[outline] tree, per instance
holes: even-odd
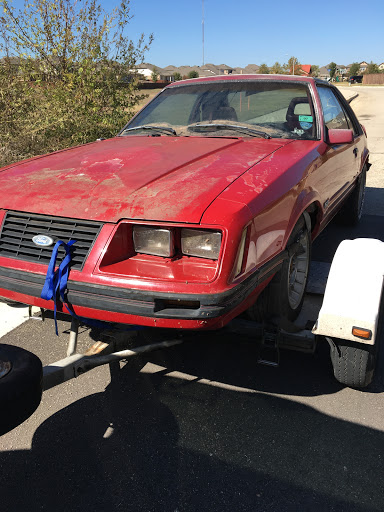
[[[198,72],[195,70],[193,70],[188,73],[188,78],[192,79],[193,78],[198,78],[199,76]]]
[[[290,70],[289,65],[288,63],[284,63],[282,66],[283,70],[283,74],[291,74],[289,73],[293,70]]]
[[[175,72],[173,75],[175,81],[178,81],[182,79],[182,77],[180,73],[179,72]]]
[[[333,79],[335,77],[337,70],[337,64],[333,62],[332,61],[329,65],[329,71],[331,79]]]
[[[270,68],[270,72],[273,74],[283,74],[284,70],[283,71],[283,67],[279,62],[275,62],[275,64]]]
[[[152,41],[152,35],[145,39],[144,35],[135,43],[125,35],[131,17],[128,0],[122,0],[116,8],[108,10],[102,7],[101,0],[58,0],[35,0],[32,4],[26,0],[23,8],[17,10],[6,0],[0,0],[0,54],[7,56],[0,65],[0,131],[2,138],[0,149],[0,166],[12,161],[105,137],[113,136],[133,112],[134,107],[143,97],[137,94],[138,76],[133,71],[137,63],[143,61],[144,54]]]
[[[156,83],[158,80],[158,71],[156,67],[154,67],[151,74],[151,78],[152,82]]]
[[[317,65],[312,65],[311,67],[311,71],[310,76],[314,77],[318,77],[319,75],[319,66]]]
[[[356,62],[355,62],[350,66],[349,71],[349,75],[352,76],[358,75],[360,71],[360,64]]]
[[[269,67],[264,63],[259,66],[259,74],[269,74]]]
[[[298,75],[300,74],[301,69],[301,65],[296,57],[292,56],[288,61],[288,70],[289,74]]]
[[[366,74],[376,74],[380,73],[380,70],[377,64],[371,61],[368,65],[366,70],[365,73]]]

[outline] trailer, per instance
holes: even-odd
[[[344,240],[337,249],[327,279],[322,305],[316,321],[298,325],[281,318],[265,318],[262,324],[237,317],[218,333],[227,332],[253,339],[261,344],[261,348],[258,363],[274,367],[279,366],[281,348],[314,354],[318,343],[327,342],[330,347],[330,356],[335,378],[343,385],[359,389],[363,389],[372,383],[382,336],[383,305],[384,241],[360,238],[353,240]],[[40,359],[30,352],[15,346],[0,344],[0,436],[9,431],[30,417],[39,405],[44,391],[83,374],[99,366],[125,360],[157,350],[161,350],[189,341],[198,335],[194,332],[175,331],[173,336],[164,341],[131,347],[115,343],[96,343],[82,355],[77,352],[77,342],[80,320],[72,318],[66,357],[43,368]],[[128,329],[136,330],[135,325]]]

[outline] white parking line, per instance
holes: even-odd
[[[29,316],[28,310],[28,306],[11,306],[5,303],[0,303],[0,339],[4,336],[9,332],[28,320]]]

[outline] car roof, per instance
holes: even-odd
[[[206,83],[218,81],[226,81],[230,82],[249,81],[292,81],[306,83],[313,83],[318,80],[312,77],[306,77],[295,75],[283,75],[261,74],[256,75],[254,74],[247,75],[243,74],[232,74],[230,75],[219,75],[212,77],[202,77],[183,80],[171,83],[167,87],[176,87],[184,85],[189,85],[201,83]],[[328,83],[323,81],[320,80],[321,83]]]

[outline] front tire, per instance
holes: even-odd
[[[289,252],[289,256],[284,262],[281,269],[273,278],[270,283],[260,296],[254,305],[249,308],[247,312],[249,317],[253,320],[259,321],[271,318],[285,318],[291,321],[295,320],[299,314],[303,304],[308,277],[311,252],[311,235],[306,225],[304,218],[301,218],[295,227],[291,235],[287,244],[287,248]]]

